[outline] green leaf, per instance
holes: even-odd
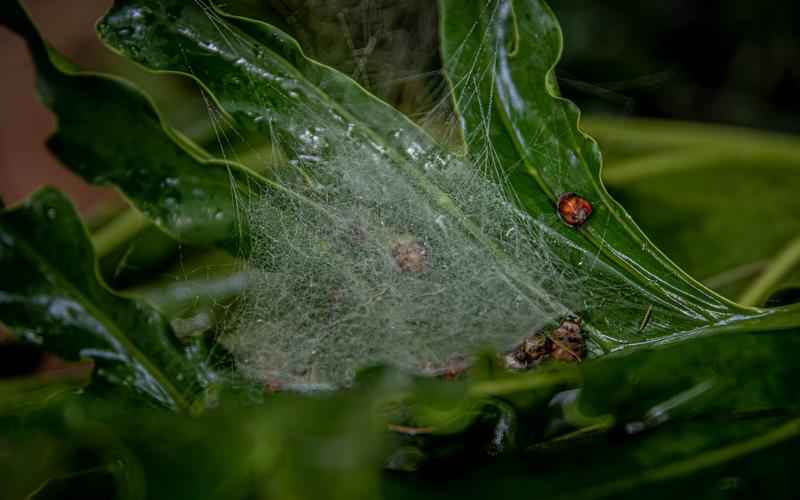
[[[446,69],[454,91],[455,107],[460,114],[470,155],[490,161],[513,188],[522,206],[540,220],[545,220],[566,246],[574,247],[580,261],[596,257],[622,276],[605,276],[599,281],[617,284],[630,300],[628,312],[618,309],[604,300],[601,308],[590,290],[586,292],[588,300],[600,307],[604,316],[613,318],[614,326],[610,329],[620,342],[626,343],[688,330],[754,311],[737,306],[700,285],[674,264],[648,240],[618,203],[609,196],[600,180],[601,157],[596,143],[578,128],[579,112],[573,104],[559,97],[553,70],[562,50],[561,31],[551,11],[539,0],[512,1],[503,0],[465,5],[461,2],[444,0],[442,4],[442,42]],[[577,230],[560,223],[554,207],[561,194],[576,192],[592,203],[594,211],[588,222]],[[644,335],[637,331],[650,302],[656,315],[664,317],[663,330],[653,324]],[[640,310],[638,317],[630,311]]]
[[[682,491],[686,496],[727,494],[731,476],[740,490],[769,487],[770,498],[791,498],[794,489],[787,489],[782,477],[798,463],[796,444],[800,429],[793,381],[797,375],[796,358],[800,344],[788,331],[710,337],[624,356],[608,356],[577,366],[558,366],[523,374],[488,373],[465,382],[410,380],[390,372],[374,372],[352,390],[321,396],[282,394],[269,397],[265,406],[241,405],[224,397],[217,408],[199,416],[176,415],[155,408],[135,408],[110,400],[62,399],[26,416],[5,416],[0,424],[0,437],[18,453],[13,457],[0,454],[0,466],[28,466],[33,477],[44,478],[53,466],[61,466],[61,476],[117,463],[113,479],[118,492],[147,490],[152,496],[182,498],[250,498],[257,492],[283,498],[373,498],[380,492],[383,498],[484,498],[491,495],[510,497],[533,491],[544,498],[639,498],[643,493],[669,498]],[[436,414],[443,425],[430,430],[396,426],[389,436],[385,431],[397,402],[412,402],[415,411]],[[589,427],[585,416],[576,419],[572,406],[584,412],[610,412],[611,419]],[[404,460],[417,460],[418,472],[378,472],[386,461],[395,468]],[[73,492],[98,479],[78,476],[72,484]],[[48,462],[26,451],[33,447],[50,450]],[[28,483],[29,475],[11,476],[13,488]],[[616,398],[608,388],[626,386]],[[454,419],[466,421],[466,426],[448,426]],[[664,378],[664,372],[680,375]],[[502,406],[506,412],[491,411]]]
[[[676,122],[595,117],[587,121],[587,126],[597,137],[601,145],[618,159],[609,163],[604,171],[604,178],[612,192],[620,199],[651,238],[684,269],[721,293],[749,305],[762,305],[767,296],[779,286],[787,286],[798,283],[797,256],[791,253],[792,243],[800,234],[800,222],[785,215],[800,210],[796,193],[800,188],[795,171],[800,171],[800,143],[794,138],[737,128]],[[788,253],[789,262],[782,269],[779,256]],[[777,270],[778,274],[770,278],[771,269]]]
[[[57,157],[90,183],[117,186],[146,216],[179,241],[200,245],[221,245],[236,251],[244,241],[242,237],[246,230],[238,204],[263,182],[256,176],[235,165],[214,160],[178,132],[165,125],[151,101],[131,85],[118,78],[79,71],[46,45],[17,0],[0,7],[0,23],[26,39],[37,70],[39,92],[46,105],[52,109],[58,120],[58,131],[47,143]]]
[[[366,407],[370,394],[356,393],[324,397],[279,396],[272,399],[269,406],[243,406],[233,403],[199,416],[176,414],[158,409],[126,405],[115,399],[99,400],[71,398],[25,417],[5,417],[0,422],[0,436],[8,453],[0,454],[0,465],[5,470],[21,471],[31,469],[26,473],[7,477],[6,490],[30,492],[31,477],[41,480],[71,479],[66,489],[70,497],[105,483],[85,471],[107,469],[111,488],[98,498],[186,498],[203,499],[290,498],[370,499],[376,496],[385,436]]]
[[[619,359],[587,364],[583,371],[584,381],[580,399],[581,412],[596,416],[611,414],[620,422],[639,421],[643,430],[677,418],[692,418],[704,416],[730,417],[765,411],[797,412],[799,403],[794,396],[796,392],[791,382],[800,372],[792,360],[800,350],[800,338],[794,329],[743,333],[736,332],[696,339],[692,341],[662,349],[637,351]]]
[[[317,125],[321,130],[312,131],[334,143],[341,142],[340,132],[345,131],[352,140],[370,140],[390,148],[389,155],[407,162],[413,157],[408,151],[435,147],[430,137],[404,116],[341,73],[306,57],[295,40],[277,28],[268,24],[228,14],[206,0],[190,5],[177,1],[157,2],[150,0],[119,0],[97,26],[103,42],[153,71],[175,73],[191,77],[201,84],[244,133],[257,132],[251,140],[282,148],[283,153],[292,158],[320,154],[319,145],[304,142],[302,134]]]
[[[165,318],[144,302],[115,295],[99,280],[94,253],[86,231],[72,205],[62,194],[52,189],[43,189],[22,205],[4,211],[0,217],[0,304],[0,319],[20,337],[42,345],[49,351],[71,360],[89,357],[96,361],[95,380],[113,386],[126,387],[159,403],[178,409],[187,409],[198,400],[201,405],[212,375],[202,365],[189,362]]]

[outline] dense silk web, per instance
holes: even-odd
[[[501,191],[471,164],[455,157],[420,152],[420,179],[413,179],[374,146],[344,141],[325,159],[301,165],[314,180],[293,185],[291,191],[280,195],[270,193],[252,207],[253,249],[252,266],[258,270],[241,317],[227,341],[248,375],[303,383],[347,382],[357,368],[372,363],[387,362],[415,370],[431,371],[484,347],[502,348],[569,311],[570,293],[579,278],[567,270],[547,244],[547,238],[502,195]],[[404,266],[400,251],[408,246],[419,266]],[[447,198],[439,203],[420,183],[431,183]]]
[[[431,141],[416,141],[403,129],[395,130],[392,144],[406,144],[402,151],[378,141],[364,126],[351,122],[335,109],[308,106],[287,116],[276,109],[264,110],[263,131],[271,147],[271,163],[281,159],[269,174],[278,185],[261,196],[240,201],[251,231],[249,266],[252,285],[225,326],[223,342],[234,355],[239,372],[251,380],[304,385],[347,385],[359,368],[383,362],[420,373],[435,373],[484,349],[506,350],[533,332],[586,309],[583,289],[604,290],[592,273],[603,264],[583,254],[576,261],[552,229],[555,213],[533,216],[518,209],[512,192],[506,185],[488,135],[491,128],[487,111],[485,128],[465,141],[475,146],[468,156],[457,155]],[[452,85],[475,90],[460,93],[462,99],[476,99],[479,86],[492,74],[475,73]],[[211,102],[208,109],[222,151],[231,141]],[[458,124],[457,116],[440,120],[450,95],[431,111],[441,129],[441,122]],[[214,22],[225,30],[225,21],[209,10]],[[461,136],[455,124],[445,135]],[[618,294],[617,303],[625,303],[624,294]],[[233,29],[226,36],[238,36]]]

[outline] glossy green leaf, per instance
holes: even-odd
[[[62,57],[48,48],[17,1],[12,1],[0,8],[0,23],[26,39],[37,70],[39,92],[46,105],[52,109],[58,120],[58,132],[49,141],[48,146],[67,166],[91,183],[116,186],[147,216],[161,228],[180,241],[201,245],[221,245],[238,250],[246,230],[238,206],[261,181],[254,175],[234,165],[214,160],[183,136],[163,124],[160,116],[149,99],[125,81],[113,77],[78,71]]]
[[[637,317],[628,311],[613,310],[613,303],[602,307],[604,315],[616,319],[612,330],[621,342],[636,342],[648,337],[697,328],[704,322],[728,321],[731,317],[754,312],[733,304],[700,285],[674,264],[649,241],[619,204],[608,195],[600,180],[601,157],[596,143],[578,128],[579,113],[574,105],[560,97],[552,70],[562,49],[561,31],[551,11],[543,2],[536,0],[513,2],[505,0],[465,5],[461,2],[444,0],[442,4],[442,38],[445,66],[454,90],[455,105],[466,132],[465,137],[470,154],[489,159],[513,187],[521,205],[540,220],[545,220],[566,246],[574,247],[579,262],[590,258],[605,262],[622,276],[600,278],[630,291],[630,307],[641,311]],[[587,223],[577,230],[562,224],[555,213],[555,206],[561,194],[576,192],[592,203],[594,211]],[[654,317],[660,316],[664,321],[661,325],[650,324],[649,333],[637,332],[649,303],[653,305]]]
[[[92,358],[96,363],[95,376],[97,382],[129,388],[139,394],[176,409],[187,409],[197,401],[202,402],[212,376],[203,366],[189,361],[166,319],[145,302],[115,295],[99,279],[93,250],[85,230],[73,206],[62,194],[52,189],[44,189],[20,206],[6,210],[0,217],[0,320],[18,335],[68,359]]]
[[[188,5],[179,1],[157,2],[150,0],[122,0],[117,2],[97,27],[103,41],[126,56],[155,71],[172,72],[193,78],[208,90],[210,95],[232,119],[241,133],[252,134],[253,149],[269,144],[291,159],[320,155],[320,145],[306,140],[311,131],[330,148],[335,149],[345,133],[349,140],[371,141],[385,148],[388,156],[399,163],[413,163],[422,151],[439,148],[426,133],[417,127],[406,117],[368,92],[342,73],[306,57],[295,40],[274,26],[228,14],[212,3],[204,1]],[[251,155],[258,156],[257,148]]]

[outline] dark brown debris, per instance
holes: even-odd
[[[505,355],[504,360],[507,368],[515,370],[526,370],[534,367],[546,361],[551,360],[566,362],[580,362],[586,357],[586,346],[585,339],[581,332],[581,319],[567,319],[562,321],[558,328],[548,334],[541,332],[536,332],[528,337],[510,352]]]
[[[586,356],[586,347],[585,340],[581,332],[581,327],[580,320],[564,320],[556,330],[551,333],[550,338],[553,345],[552,356],[554,360],[569,362],[579,362]]]

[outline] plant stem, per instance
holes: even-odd
[[[84,221],[89,231],[93,233],[98,231],[105,225],[121,214],[129,207],[123,200],[115,199],[102,204],[96,208],[89,214],[85,216]]]
[[[703,284],[712,289],[718,289],[752,277],[762,272],[766,267],[768,263],[766,260],[757,260],[759,261],[744,264],[731,269],[726,270],[712,276],[702,279]]]
[[[711,148],[723,150],[778,152],[800,159],[800,140],[792,136],[738,127],[667,120],[616,118],[605,116],[583,117],[580,124],[588,133],[596,138],[603,148],[642,152],[697,147],[705,149]]]
[[[737,166],[751,168],[776,167],[800,170],[800,143],[792,150],[784,147],[768,149],[759,145],[752,147],[745,145],[732,146],[725,149],[716,147],[683,149],[674,151],[655,152],[636,156],[626,160],[618,160],[603,170],[603,179],[609,186],[619,186],[638,181],[644,178],[683,171],[718,168],[728,169]]]
[[[169,285],[163,285],[159,287],[146,287],[130,289],[126,291],[143,297],[156,307],[169,318],[174,318],[186,310],[207,307],[225,302],[243,293],[250,282],[251,276],[247,271],[240,271],[232,274],[226,274],[219,276],[181,280]]]
[[[724,445],[702,454],[685,459],[673,461],[661,466],[649,469],[644,473],[629,476],[587,489],[584,493],[575,496],[574,498],[583,499],[607,497],[613,497],[623,492],[649,484],[663,481],[673,478],[683,476],[719,465],[786,441],[795,437],[800,433],[800,419],[794,419],[762,435],[728,445]]]
[[[146,217],[137,210],[129,208],[120,215],[109,222],[101,228],[95,233],[91,235],[91,239],[98,259],[108,255],[122,244],[143,230],[149,223]]]
[[[748,306],[755,306],[760,305],[767,295],[780,281],[783,277],[800,263],[800,236],[789,243],[779,255],[768,265],[764,271],[742,294],[739,299],[739,303]]]

